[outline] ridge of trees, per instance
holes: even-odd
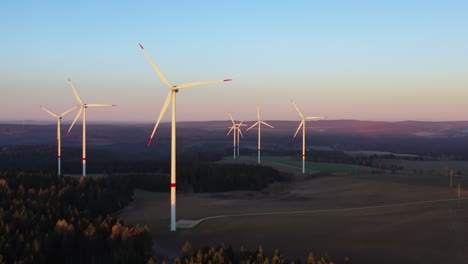
[[[237,190],[261,190],[268,186],[268,184],[279,181],[291,181],[291,175],[282,173],[275,169],[267,166],[263,166],[246,164],[228,164],[206,163],[182,163],[178,168],[177,178],[178,184],[178,190],[185,191],[192,191],[197,193],[204,192],[221,192]],[[170,177],[168,173],[166,174],[131,174],[135,187],[150,191],[169,192],[168,184],[170,183]]]
[[[281,253],[279,249],[275,249],[272,256],[267,256],[264,251],[263,247],[261,245],[254,251],[242,246],[237,251],[230,246],[227,247],[223,244],[216,247],[204,247],[199,249],[193,248],[190,243],[186,241],[182,246],[180,257],[175,258],[173,262],[175,264],[197,264],[220,263],[258,264],[282,264],[286,263],[297,264],[305,263],[310,264],[333,264],[337,263],[327,254],[317,255],[312,251],[310,251],[304,261],[300,258],[295,258],[291,260],[286,259]],[[147,264],[166,264],[167,262],[156,257],[150,257]],[[343,261],[338,263],[351,264],[349,257],[344,257]]]

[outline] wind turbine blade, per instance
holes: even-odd
[[[232,81],[232,79],[225,79],[221,80],[217,80],[205,81],[199,82],[187,83],[176,86],[175,86],[171,89],[181,89],[198,86],[206,85],[216,83]]]
[[[83,101],[82,100],[78,94],[70,78],[68,78],[68,80],[72,89],[74,93],[76,98],[81,105],[83,105]]]
[[[83,109],[85,108],[81,107],[79,112],[77,114],[70,127],[67,132],[67,136],[69,135],[74,125],[78,119],[81,115],[83,111]]]
[[[259,107],[257,104],[257,113],[258,121],[260,121],[260,116]]]
[[[79,105],[75,106],[66,111],[59,116],[59,117],[63,117],[64,116],[70,112],[78,107],[78,106]]]
[[[273,126],[263,121],[260,121],[261,123],[265,125],[270,127],[271,128],[275,128]]]
[[[139,44],[145,55],[152,65],[154,69],[155,69],[162,81],[171,89],[174,87],[171,84],[155,63],[151,57],[146,51],[143,46],[139,43]]]
[[[253,128],[254,127],[258,124],[259,124],[259,121],[256,122],[256,123],[252,125],[248,128],[247,127],[246,132]]]
[[[320,117],[306,117],[303,119],[308,120],[313,120],[324,119],[327,117],[322,116],[318,116]]]
[[[151,143],[153,139],[155,133],[158,127],[160,122],[166,111],[168,106],[171,101],[173,95],[172,93],[174,92],[170,91],[164,103],[160,113],[156,122],[153,130],[147,145],[150,146]]]
[[[40,106],[41,109],[48,113],[52,116],[57,118],[60,116],[58,116],[44,107],[42,106]]]
[[[242,131],[240,128],[240,126],[238,129],[240,134],[242,137],[243,139],[244,137]]]
[[[117,105],[111,104],[87,104],[88,107],[108,107],[115,106]]]
[[[231,114],[230,113],[228,114],[233,124],[234,126],[235,124],[235,123],[233,119]]]
[[[302,118],[304,118],[304,116],[299,109],[293,100],[291,100],[292,103],[295,108],[301,117]]]
[[[293,141],[294,140],[301,128],[304,124],[305,123],[304,119],[303,119],[297,129],[293,137]]]
[[[230,127],[230,129],[226,135],[226,136],[230,134],[231,132],[231,130],[232,132],[234,128],[235,130],[235,125],[234,125]]]

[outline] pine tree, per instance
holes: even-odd
[[[256,262],[259,263],[263,263],[264,259],[263,251],[263,247],[260,245],[257,250],[256,258]]]
[[[157,264],[157,263],[152,256],[148,259],[148,260],[147,264]]]
[[[315,254],[311,251],[310,251],[307,258],[307,264],[313,264],[317,263],[315,261]]]

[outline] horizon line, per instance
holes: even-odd
[[[395,121],[375,120],[353,119],[349,119],[327,119],[312,121],[315,122],[328,122],[345,121],[368,122],[396,123],[409,122],[425,122],[430,123],[453,122],[455,123],[460,122],[468,122],[468,118],[467,120],[401,120]],[[27,119],[21,120],[0,120],[0,125],[22,125],[41,124],[45,125],[52,124],[56,124],[55,120],[35,120]],[[139,121],[125,120],[121,121],[109,120],[88,120],[88,123],[119,124],[152,124],[156,121],[152,120],[143,120]],[[181,120],[177,123],[186,123],[209,122],[230,122],[230,119],[215,119],[211,120]],[[297,119],[266,119],[263,121],[276,122],[297,122],[301,120]],[[161,124],[170,124],[172,121],[162,121]],[[62,121],[62,124],[71,124],[72,121],[68,122],[66,121]],[[258,120],[246,120],[243,122],[255,122]]]

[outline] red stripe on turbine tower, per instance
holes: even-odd
[[[171,183],[170,186],[171,188],[175,188],[176,187],[176,183]]]
[[[153,137],[151,137],[148,141],[147,146],[151,146],[150,145],[152,141]]]
[[[303,154],[302,157],[305,157],[307,155]]]
[[[58,158],[61,158],[60,154],[59,156],[58,154]]]
[[[86,157],[84,157],[83,156],[82,161],[86,161]]]

